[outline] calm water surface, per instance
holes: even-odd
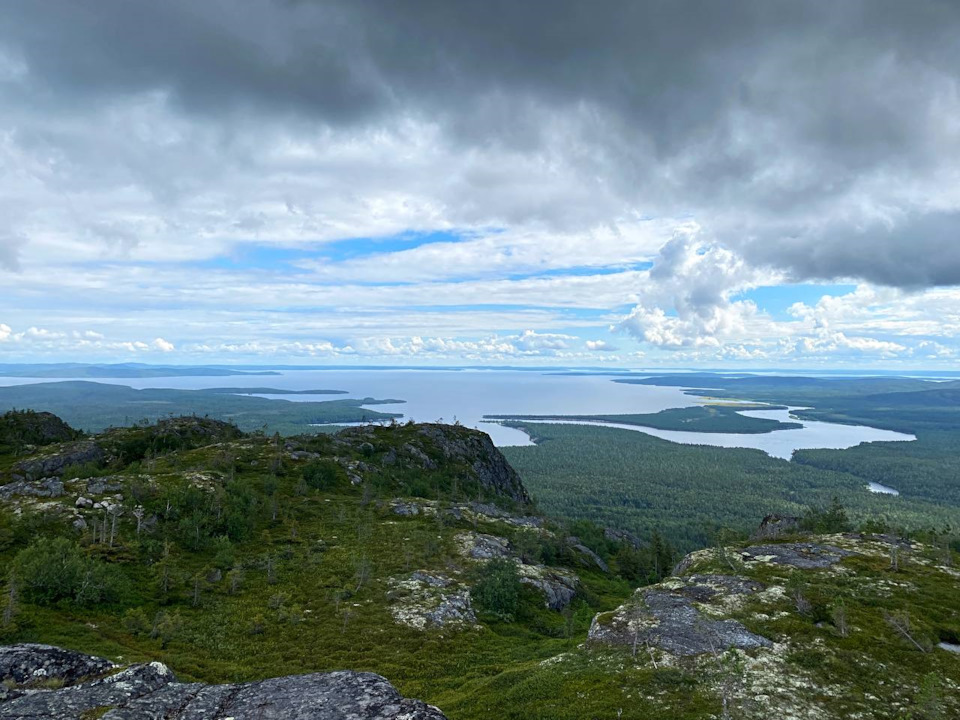
[[[287,370],[275,376],[188,377],[97,380],[139,388],[199,389],[213,387],[269,387],[288,390],[326,389],[347,391],[337,398],[403,399],[405,403],[369,406],[373,409],[404,414],[403,420],[458,422],[488,432],[498,445],[530,445],[530,438],[522,431],[483,421],[483,415],[573,415],[638,413],[654,413],[667,409],[699,405],[697,398],[684,394],[681,388],[614,383],[610,377],[549,375],[530,371],[470,370]],[[706,433],[661,430],[628,425],[597,423],[642,432],[678,443],[761,449],[775,457],[789,458],[796,448],[846,448],[865,442],[916,439],[912,436],[868,427],[803,421],[804,427],[759,434]],[[789,410],[744,410],[743,415],[793,422]],[[265,395],[288,401],[331,400],[330,395]],[[47,382],[40,379],[0,378],[0,385]]]

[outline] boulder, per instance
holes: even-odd
[[[529,585],[540,591],[544,596],[545,606],[550,609],[559,611],[567,607],[576,595],[579,585],[579,577],[571,572],[539,565],[522,563],[517,565],[521,583]]]
[[[697,606],[713,604],[722,608],[722,601],[732,595],[747,595],[763,589],[763,585],[740,577],[713,575],[695,575],[684,579],[672,579],[658,585],[639,589],[629,601],[611,613],[600,613],[594,619],[587,638],[593,643],[634,648],[638,646],[652,646],[676,656],[687,656],[719,653],[731,648],[748,649],[773,646],[771,641],[746,629],[740,622],[730,619],[716,619],[702,612]]]
[[[99,717],[105,720],[220,720],[227,718],[242,720],[293,718],[300,720],[444,720],[445,716],[437,709],[419,701],[403,698],[387,680],[375,674],[346,671],[289,676],[248,683],[224,685],[207,685],[199,683],[180,683],[166,666],[157,662],[131,666],[109,675],[116,667],[106,660],[47,646],[20,645],[0,648],[0,674],[5,673],[14,686],[0,692],[0,719],[71,720]],[[19,685],[32,682],[39,677],[60,679],[65,686],[57,689],[20,689]]]

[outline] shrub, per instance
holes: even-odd
[[[135,636],[144,635],[150,632],[151,628],[150,623],[143,609],[139,608],[132,608],[125,613],[122,619],[122,625],[127,632]]]
[[[77,544],[64,538],[41,538],[19,553],[15,559],[16,572],[25,599],[38,604],[49,604],[64,601],[79,605],[113,601],[117,594],[119,579],[115,569],[102,562],[88,557]]]
[[[518,609],[520,592],[520,578],[515,564],[508,560],[491,560],[478,571],[477,580],[471,591],[471,597],[480,611],[507,621],[512,621]]]
[[[150,634],[152,638],[160,639],[161,643],[161,649],[166,649],[169,643],[182,631],[184,623],[180,615],[176,613],[170,613],[162,611],[157,614]]]
[[[302,476],[307,485],[312,488],[322,490],[331,489],[337,486],[344,475],[344,472],[340,465],[334,461],[327,459],[323,459],[310,462],[302,468]]]

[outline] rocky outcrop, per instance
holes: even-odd
[[[772,646],[772,642],[747,630],[740,622],[730,619],[716,619],[702,610],[711,605],[720,606],[732,596],[752,594],[764,588],[760,583],[733,576],[715,575],[694,575],[683,579],[673,578],[658,585],[639,589],[630,601],[611,613],[600,613],[594,619],[588,635],[590,642],[611,646],[639,647],[648,646],[655,647],[676,656],[715,654],[731,648],[746,649]]]
[[[566,538],[567,546],[572,552],[577,560],[582,566],[593,569],[597,569],[605,573],[609,573],[609,567],[605,561],[592,550],[583,544],[578,537],[573,536]]]
[[[11,468],[11,476],[14,481],[34,481],[53,476],[62,476],[65,470],[72,466],[90,464],[88,463],[101,464],[106,460],[106,453],[100,446],[92,441],[79,441],[61,446],[55,451],[18,462]]]
[[[510,560],[516,563],[520,582],[534,587],[544,595],[546,607],[553,610],[562,610],[572,601],[578,590],[580,582],[578,575],[566,570],[533,563],[527,563],[516,557],[508,540],[498,536],[473,532],[463,532],[457,534],[454,538],[458,553],[466,559],[481,562],[488,562],[492,560]]]
[[[419,630],[447,627],[468,627],[476,624],[476,615],[472,608],[469,590],[451,578],[442,574],[423,571],[418,571],[403,580],[394,579],[390,580],[391,588],[387,598],[391,601],[391,614],[396,622]]]
[[[9,500],[14,497],[21,496],[44,498],[55,498],[64,495],[64,484],[59,478],[51,477],[36,481],[26,481],[22,480],[0,486],[0,500]]]
[[[748,546],[739,552],[744,562],[763,562],[790,566],[802,569],[815,569],[828,567],[838,562],[843,558],[857,553],[831,545],[825,545],[808,542]]]
[[[527,504],[531,502],[518,474],[509,464],[487,434],[461,427],[436,424],[424,424],[419,426],[418,433],[423,437],[431,441],[447,460],[453,460],[469,464],[471,469],[481,486],[492,492],[520,503]]]
[[[17,452],[26,445],[41,446],[75,440],[81,435],[57,416],[48,412],[22,411],[10,411],[0,415],[0,452],[7,450]]]
[[[579,577],[573,573],[565,570],[540,565],[519,563],[518,568],[521,583],[529,585],[540,591],[544,596],[546,608],[558,611],[568,606],[575,596],[579,587]]]
[[[0,648],[0,673],[7,681],[0,690],[0,719],[79,720],[94,717],[110,720],[259,720],[287,718],[302,720],[444,720],[445,716],[437,709],[419,701],[403,698],[385,678],[371,673],[337,672],[280,677],[257,682],[226,685],[207,685],[199,683],[180,683],[166,666],[158,662],[130,666],[119,670],[109,661],[47,646],[20,645]],[[64,683],[59,689],[43,689],[41,680],[52,680]]]
[[[623,543],[633,547],[635,549],[639,549],[644,546],[644,542],[636,535],[627,531],[613,528],[604,528],[604,537],[609,541],[617,543]]]
[[[798,533],[800,530],[800,518],[795,516],[789,516],[777,514],[773,514],[765,516],[754,535],[754,539],[772,539],[787,535]]]

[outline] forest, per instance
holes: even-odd
[[[381,412],[364,407],[368,405],[401,403],[401,400],[368,398],[360,399],[343,399],[315,402],[297,402],[236,394],[240,392],[283,395],[324,394],[339,394],[331,390],[293,391],[269,388],[220,388],[197,390],[162,389],[135,389],[125,386],[85,381],[67,381],[0,387],[0,413],[8,410],[27,408],[55,413],[73,427],[91,432],[179,415],[201,415],[234,423],[244,431],[263,430],[288,435],[320,431],[310,426],[315,423],[326,424],[368,422],[401,417],[397,414]]]
[[[489,419],[512,421],[534,421],[549,422],[554,420],[616,423],[679,431],[754,434],[802,427],[800,423],[778,421],[773,419],[750,417],[740,414],[740,410],[769,410],[786,409],[782,406],[753,404],[712,405],[668,409],[655,413],[629,414],[565,415],[485,415]]]

